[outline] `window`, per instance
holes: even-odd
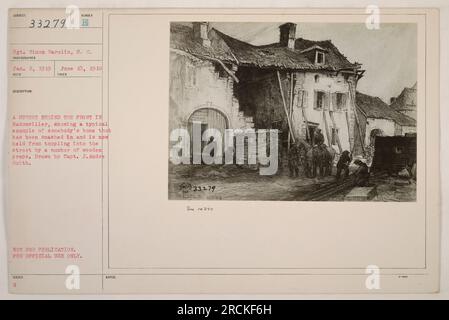
[[[319,75],[315,75],[314,77],[315,83],[318,83],[319,81]]]
[[[324,64],[325,62],[325,56],[324,52],[316,51],[315,60],[315,64]]]
[[[296,106],[299,108],[306,108],[307,106],[307,96],[308,98],[307,91],[305,90],[299,90],[297,91],[296,102]]]
[[[346,93],[334,93],[332,96],[332,100],[333,110],[336,111],[342,110],[345,109],[346,105],[346,101],[347,97]]]
[[[315,91],[315,96],[314,107],[315,109],[320,110],[327,109],[328,101],[326,93],[323,91]]]
[[[395,150],[394,150],[396,154],[402,154],[404,151],[404,147],[402,146],[395,146]]]
[[[308,143],[312,143],[312,138],[314,135],[315,131],[318,127],[318,123],[308,122],[306,124],[307,131],[306,132],[306,140]]]

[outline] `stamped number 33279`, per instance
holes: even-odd
[[[182,192],[186,193],[191,191],[194,192],[205,191],[214,192],[216,188],[216,186],[214,185],[207,185],[201,186],[203,185],[193,185],[189,183],[181,183],[179,187]]]
[[[31,19],[30,23],[29,28],[64,28],[66,20],[67,19]]]

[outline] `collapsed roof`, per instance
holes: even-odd
[[[283,69],[296,70],[326,70],[330,71],[351,70],[360,69],[361,64],[355,63],[351,63],[333,44],[330,40],[320,41],[315,41],[299,38],[294,40],[294,48],[291,49],[279,42],[266,45],[256,46],[237,39],[223,33],[216,29],[212,28],[208,31],[207,35],[210,40],[210,46],[205,46],[194,37],[194,33],[192,27],[184,24],[176,23],[171,23],[171,37],[170,42],[171,48],[181,50],[201,58],[219,59],[224,62],[228,62],[236,64],[240,66],[249,66],[261,68]],[[326,52],[326,58],[324,63],[320,64],[316,64],[312,57],[306,53],[312,50],[320,50]]]

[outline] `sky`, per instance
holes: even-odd
[[[377,96],[388,103],[391,97],[399,96],[404,87],[413,87],[417,78],[417,24],[398,23],[392,24],[380,24],[380,29],[374,30],[367,29],[365,24],[343,23],[297,23],[296,37],[312,40],[331,40],[350,62],[358,62],[362,64],[362,69],[366,70],[363,78],[359,80],[357,90],[370,95]],[[256,22],[240,23],[221,23],[213,22],[211,26],[233,37],[255,45],[262,45],[279,41],[279,23],[260,23]]]

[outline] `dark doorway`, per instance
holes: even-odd
[[[315,132],[319,125],[318,123],[311,122],[307,122],[308,133],[306,139],[306,140],[309,144],[313,145],[313,139]]]
[[[207,129],[217,129],[221,134],[224,140],[225,129],[227,129],[228,125],[226,117],[219,111],[217,109],[209,108],[201,108],[192,113],[188,121],[189,125],[189,131],[191,142],[191,154],[193,158],[193,127],[194,123],[201,125],[201,137]],[[201,141],[201,153],[204,148],[210,141]]]

